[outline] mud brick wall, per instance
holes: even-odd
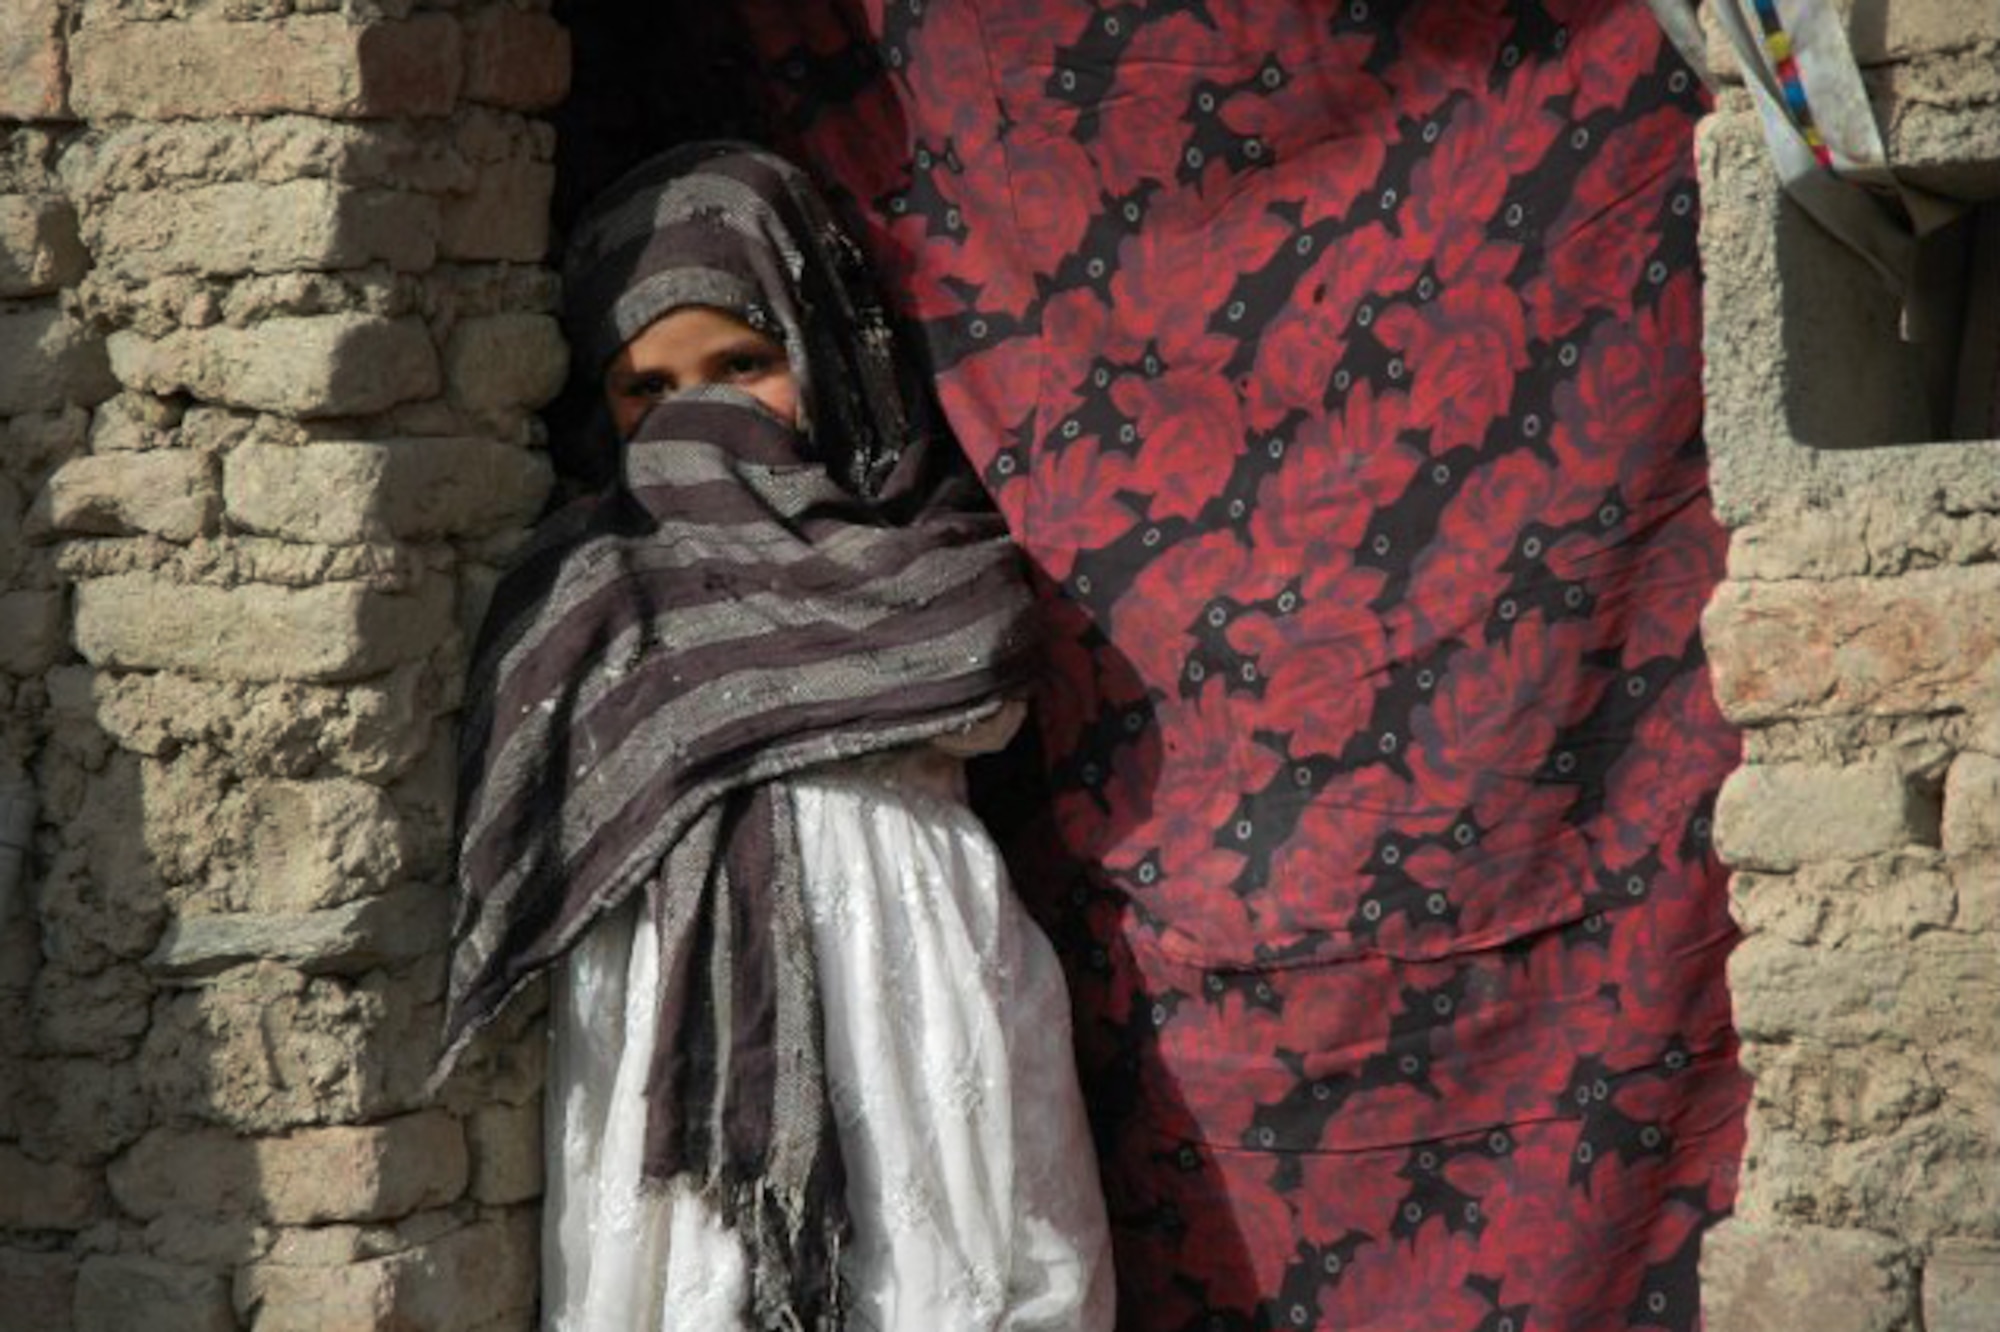
[[[1746,934],[1729,967],[1736,1015],[1755,1088],[1737,1213],[1705,1242],[1704,1300],[1709,1332],[1963,1332],[2000,1327],[2000,442],[1915,443],[1920,371],[1898,335],[1899,306],[1862,267],[1781,198],[1747,99],[1726,94],[1701,131],[1708,413],[1717,506],[1732,535],[1728,579],[1707,610],[1704,633],[1724,710],[1746,730],[1746,759],[1718,800],[1717,845],[1733,869],[1732,910]],[[1940,0],[1852,0],[1850,30],[1895,157],[1931,186],[1966,199],[2000,199],[2000,6]]]
[[[534,414],[565,371],[545,254],[553,135],[534,117],[562,99],[569,73],[566,35],[535,5],[348,0],[0,0],[0,794],[31,795],[40,809],[26,875],[0,903],[0,1328],[53,1332],[527,1329],[534,1305],[541,1040],[530,1030],[496,1040],[438,1104],[421,1094],[437,1028],[452,780],[449,715],[491,569],[536,513],[550,484]]]

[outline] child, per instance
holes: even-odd
[[[602,378],[609,421],[622,445],[622,488],[557,512],[497,591],[467,696],[459,885],[447,1043],[453,1054],[530,976],[554,968],[544,1268],[546,1324],[566,1332],[775,1327],[1098,1329],[1111,1325],[1108,1240],[1069,1050],[1067,1005],[1053,953],[1019,908],[992,843],[965,806],[959,755],[1006,743],[1035,646],[1018,560],[961,466],[923,429],[921,385],[898,358],[855,251],[799,171],[757,150],[710,144],[663,154],[622,178],[576,227],[564,281],[579,370]]]

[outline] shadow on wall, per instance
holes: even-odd
[[[1785,410],[1792,432],[1802,443],[1825,448],[1860,448],[1888,444],[2000,437],[2000,202],[1978,206],[1927,242],[1924,253],[1925,331],[1920,340],[1905,340],[1903,305],[1865,264],[1787,200],[1781,206],[1774,238],[1783,349],[1793,371],[1786,377]]]
[[[118,1213],[144,1230],[143,1251],[83,1254],[76,1276],[75,1325],[84,1330],[145,1326],[170,1306],[210,1320],[187,1326],[284,1328],[311,1313],[334,1326],[374,1326],[372,1312],[390,1308],[426,1327],[481,1326],[533,1303],[534,1216],[512,1205],[540,1192],[537,1119],[541,1046],[530,1004],[441,1107],[426,1106],[424,1086],[438,1023],[448,782],[438,783],[448,745],[394,699],[415,678],[336,686],[219,681],[61,666],[50,675],[54,725],[42,762],[52,840],[37,888],[43,961],[33,989],[35,1065],[16,1106],[21,1147],[29,1156],[73,1164],[77,1192],[96,1195],[95,1166]]]

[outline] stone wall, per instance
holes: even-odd
[[[562,99],[569,71],[565,34],[533,4],[411,0],[0,0],[0,793],[32,791],[40,808],[29,875],[0,900],[0,1329],[46,1332],[527,1328],[534,1303],[540,1039],[529,1030],[496,1039],[438,1105],[422,1094],[437,1027],[452,778],[447,719],[491,569],[539,508],[549,482],[533,410],[556,390],[565,366],[544,259],[553,138],[534,116]]]
[[[1780,197],[1753,114],[1741,93],[1725,96],[1699,136],[1706,283],[1708,416],[1718,510],[1732,530],[1729,578],[1709,607],[1704,628],[1722,706],[1746,731],[1746,758],[1717,805],[1718,848],[1733,868],[1732,907],[1746,934],[1730,965],[1735,1012],[1755,1090],[1737,1214],[1707,1238],[1702,1271],[1709,1332],[1963,1332],[2000,1327],[2000,442],[1890,445],[1915,437],[1921,369],[1897,337],[1898,306],[1862,267]],[[1965,198],[2000,198],[2000,5],[1852,0],[1852,32],[1896,156],[1928,182]]]

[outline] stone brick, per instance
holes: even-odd
[[[300,448],[250,445],[236,450],[228,459],[224,488],[232,520],[245,528],[294,540],[337,543],[394,538],[416,539],[486,534],[527,525],[539,510],[550,485],[550,470],[544,457],[500,442],[473,438],[443,438],[319,444]]]
[[[116,535],[150,533],[181,543],[212,532],[221,511],[221,498],[210,460],[199,455],[177,451],[158,451],[149,453],[97,455],[70,460],[52,476],[37,504],[37,518],[64,535]]]
[[[1765,1124],[1813,1143],[1847,1142],[1892,1134],[1914,1119],[1939,1109],[1948,1095],[1940,1079],[1951,1071],[1942,1056],[1934,1062],[1926,1051],[1902,1050],[1886,1043],[1856,1050],[1802,1042],[1795,1044],[1751,1043],[1745,1054],[1745,1067],[1755,1080],[1755,1099]]]
[[[350,269],[381,261],[398,270],[421,271],[433,264],[440,225],[437,202],[427,195],[354,187],[327,180],[311,179],[271,184],[237,182],[179,191],[129,191],[112,195],[91,219],[92,246],[106,272],[137,280],[182,273],[217,275]]]
[[[425,1111],[374,1125],[307,1130],[259,1143],[256,1154],[266,1214],[279,1223],[311,1225],[332,1221],[373,1221],[397,1218],[453,1201],[463,1194],[469,1173],[464,1136],[456,1120],[438,1111]]]
[[[331,778],[312,781],[275,781],[252,784],[248,794],[253,821],[246,837],[251,884],[245,905],[254,912],[312,913],[387,892],[405,868],[404,834],[396,808],[380,789],[360,779]]]
[[[465,96],[468,100],[523,111],[549,110],[561,103],[570,88],[571,46],[568,30],[550,16],[501,5],[485,9],[466,22]]]
[[[67,201],[52,195],[0,195],[0,300],[52,293],[79,280],[88,264],[88,257],[78,236],[76,216]]]
[[[428,723],[433,707],[422,671],[405,667],[374,683],[342,687],[202,681],[174,675],[89,674],[92,718],[126,750],[163,757],[187,745],[227,746],[236,776],[304,776],[326,769],[368,779],[362,782],[319,781],[299,784],[308,808],[347,811],[336,818],[312,817],[310,826],[328,829],[326,846],[350,845],[347,855],[327,854],[343,868],[325,885],[329,892],[259,894],[246,910],[309,910],[382,889],[395,874],[389,859],[373,853],[400,843],[389,806],[374,783],[406,771],[429,743]],[[265,883],[291,862],[281,854],[257,874]],[[263,825],[284,825],[259,799],[258,818]],[[379,868],[360,875],[352,867],[366,862]]]
[[[259,959],[282,962],[309,973],[357,974],[377,967],[410,961],[442,949],[446,941],[443,895],[428,887],[416,887],[383,897],[371,898],[320,911],[286,914],[230,913],[187,916],[171,923],[147,965],[156,972],[177,977],[204,976]]]
[[[1989,703],[2000,675],[2000,563],[1914,572],[1899,578],[1765,584],[1729,582],[1718,588],[1704,616],[1703,631],[1718,699],[1729,718],[1742,723],[1846,713],[1915,714],[1978,708]]]
[[[217,1273],[131,1256],[94,1256],[84,1261],[77,1287],[75,1311],[75,1332],[129,1332],[142,1327],[148,1332],[237,1332],[227,1282]]]
[[[516,1106],[492,1105],[475,1110],[466,1124],[472,1167],[471,1195],[475,1200],[491,1206],[525,1202],[541,1195],[543,1188],[543,1149],[541,1103],[537,1098]]]
[[[227,1124],[242,1133],[269,1134],[327,1122],[363,1123],[416,1109],[425,1102],[424,1086],[436,1054],[440,1016],[435,977],[377,971],[358,978],[304,977],[273,964],[234,968],[197,987],[167,995],[157,1006],[139,1061],[142,1081],[162,1118],[188,1117]]]
[[[1963,49],[1949,56],[1896,64],[1878,73],[1869,89],[1889,160],[1896,164],[1898,176],[1918,188],[1969,202],[1985,202],[2000,192],[2000,126],[1991,108],[2000,98],[2000,8],[1989,4],[1970,7],[1985,17],[1990,45],[1984,49]],[[1955,27],[1965,28],[1965,6],[1955,5]],[[1890,9],[1901,9],[1908,0],[1898,0]]]
[[[549,210],[554,184],[554,167],[546,162],[516,159],[482,165],[467,192],[450,195],[443,202],[441,255],[458,260],[539,263],[547,259],[549,247]]]
[[[1768,1228],[1731,1217],[1709,1230],[1702,1240],[1701,1278],[1704,1324],[1712,1332],[1797,1332],[1806,1309],[1814,1332],[1907,1332],[1914,1304],[1908,1257],[1902,1244],[1864,1231],[1832,1230],[1814,1227]]]
[[[423,1111],[377,1124],[302,1129],[281,1137],[251,1138],[217,1129],[155,1130],[112,1164],[109,1183],[115,1200],[129,1213],[146,1221],[174,1215],[265,1218],[282,1224],[313,1225],[331,1221],[375,1221],[397,1218],[453,1201],[465,1193],[469,1162],[459,1122],[439,1111]]]
[[[254,584],[228,588],[178,584],[150,574],[132,573],[87,580],[78,586],[75,629],[77,649],[94,665],[113,668],[182,671],[207,678],[325,682],[365,677],[426,655],[450,626],[450,588],[446,579],[427,579],[414,594],[390,593],[347,582],[298,589]]]
[[[1985,563],[2000,557],[2000,513],[1937,514],[1928,502],[1920,505],[1879,501],[1865,494],[1825,508],[1802,509],[1771,516],[1731,533],[1728,570],[1732,578],[1763,580],[1859,576],[1885,577],[1946,565]]]
[[[0,593],[0,673],[28,676],[38,675],[56,663],[67,649],[65,594],[55,589],[35,589]]]
[[[1760,1110],[1753,1110],[1738,1202],[1741,1216],[1762,1223],[1788,1220],[1807,1224],[1881,1231],[1917,1246],[1976,1228],[1991,1238],[2000,1214],[2000,1146],[1992,1139],[1990,1099],[1974,1105],[1951,1100],[1938,1112],[1916,1117],[1890,1134],[1837,1140],[1809,1138],[1769,1124]]]
[[[2000,1244],[1947,1240],[1940,1243],[1925,1262],[1923,1273],[1924,1332],[1990,1332],[2000,1325]]]
[[[455,402],[475,412],[502,412],[535,409],[550,400],[562,389],[568,366],[567,348],[556,320],[546,315],[509,313],[464,320],[452,332],[445,353],[447,385]]]
[[[209,401],[302,417],[366,414],[437,394],[441,385],[436,354],[424,324],[415,318],[390,319],[352,313],[320,316],[271,318],[249,328],[220,327],[185,329],[153,341],[126,330],[107,339],[113,370],[125,386],[162,395],[185,391]]]
[[[1947,854],[1958,855],[2000,847],[2000,758],[1968,752],[1955,759],[1946,776],[1942,821],[1942,842]]]
[[[1731,954],[1728,969],[1737,1025],[1747,1040],[1773,1042],[1808,1040],[1845,1048],[1863,1048],[1878,1043],[1894,1047],[1934,1048],[1956,1041],[1976,1043],[2000,1039],[2000,978],[1991,966],[1992,941],[1941,930],[1922,935],[1899,946],[1832,951],[1797,945],[1766,935],[1748,935]]]
[[[111,1163],[107,1177],[113,1199],[130,1215],[147,1220],[170,1213],[195,1213],[207,1215],[255,1215],[261,1211],[261,1189],[254,1141],[220,1129],[154,1129]]]
[[[97,1172],[68,1163],[35,1161],[11,1145],[0,1143],[0,1229],[75,1231],[97,1220],[101,1207],[102,1189]]]
[[[462,76],[461,34],[455,19],[437,15],[356,23],[341,15],[317,14],[264,22],[233,22],[198,19],[168,23],[102,23],[84,26],[71,41],[72,101],[79,114],[94,121],[130,117],[162,120],[294,112],[338,118],[446,116],[455,102]]]
[[[1931,841],[1935,835],[1934,811],[1891,762],[1878,760],[1841,767],[1799,763],[1743,765],[1729,776],[1717,800],[1715,822],[1717,851],[1728,864],[1743,869],[1784,870],[1812,862],[1854,859]]]
[[[39,1049],[44,1053],[122,1059],[130,1055],[147,1025],[152,987],[142,971],[130,966],[114,966],[82,976],[62,966],[46,966],[39,972],[33,994],[34,1029]]]
[[[91,406],[115,393],[116,383],[110,373],[103,342],[53,307],[0,313],[0,417],[61,410],[70,403]]]
[[[0,119],[31,121],[67,118],[62,0],[0,0]]]
[[[22,1150],[38,1157],[83,1161],[100,1161],[137,1140],[149,1121],[149,1108],[132,1063],[110,1063],[94,1058],[38,1059],[19,1105]]]
[[[0,1248],[0,1328],[8,1332],[71,1332],[77,1261],[73,1255]]]
[[[331,1267],[260,1263],[240,1270],[236,1287],[237,1309],[253,1332],[372,1332],[384,1328],[421,1328],[428,1332],[489,1332],[530,1326],[539,1260],[533,1214],[521,1211],[500,1218],[478,1222],[388,1257]]]
[[[1767,933],[1791,943],[1836,948],[1857,942],[1886,947],[1931,930],[1967,927],[1958,917],[1960,892],[1942,857],[1935,852],[1917,851],[1858,860],[1804,865],[1792,873],[1771,874],[1739,870],[1730,881],[1732,912],[1747,933]]]
[[[1958,904],[1955,924],[1957,928],[1972,933],[2000,934],[2000,851],[1977,856],[1956,858],[1951,863]]]

